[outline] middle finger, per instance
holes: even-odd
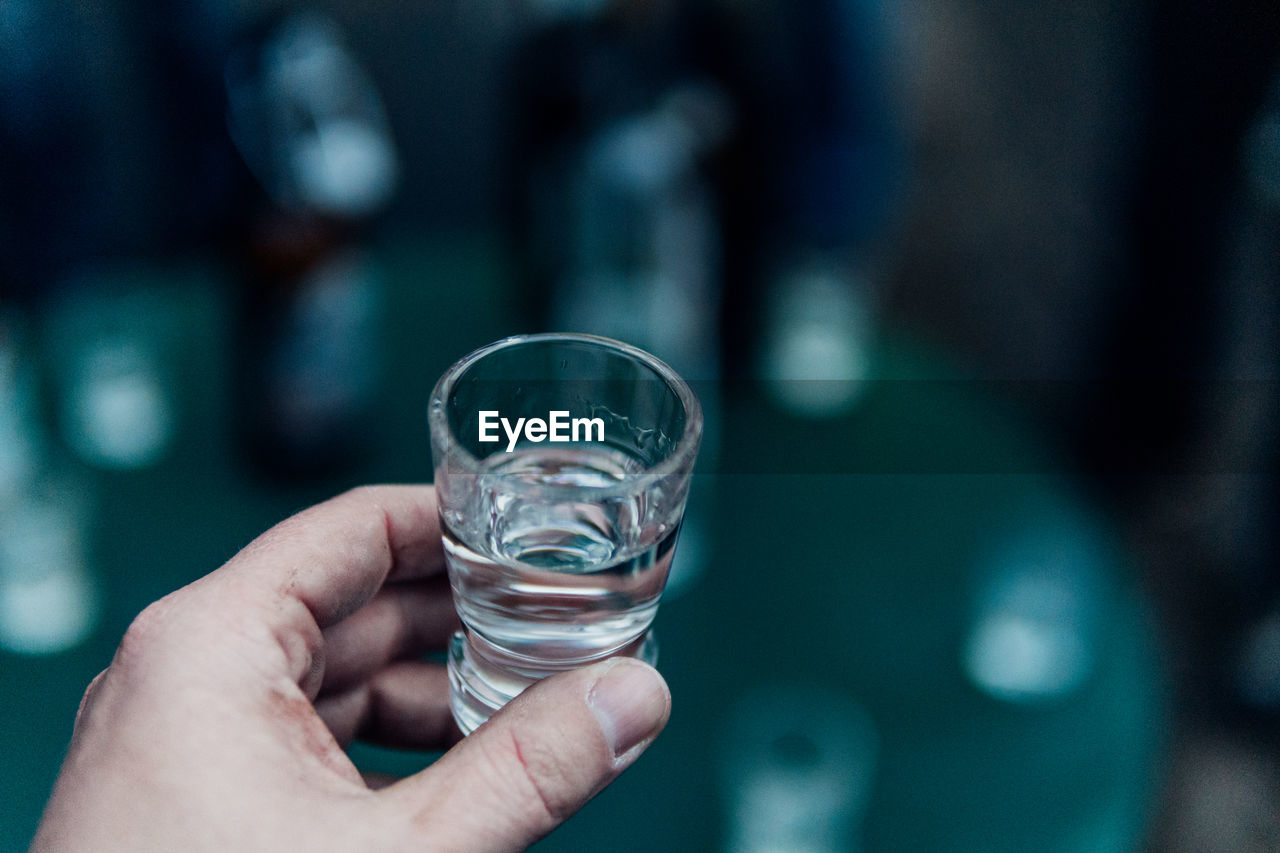
[[[427,651],[443,648],[448,638],[459,626],[447,579],[439,577],[428,581],[386,585],[373,599],[347,618],[324,631],[325,672],[320,691],[321,695],[345,690],[369,677],[391,662],[421,655]]]

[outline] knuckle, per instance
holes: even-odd
[[[167,597],[154,602],[146,607],[135,617],[126,630],[117,651],[117,660],[124,663],[149,656],[161,644],[171,629],[174,622],[173,614],[174,608],[171,598]]]
[[[377,487],[369,484],[362,484],[349,489],[340,496],[341,500],[356,503],[370,503],[375,501],[379,495],[379,491]]]

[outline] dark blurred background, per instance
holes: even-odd
[[[549,849],[857,850],[1280,850],[1280,623],[1275,426],[1280,404],[1280,11],[1274,4],[1165,2],[944,3],[891,0],[440,0],[436,2],[0,0],[0,717],[5,759],[0,847],[27,844],[63,752],[79,695],[141,606],[216,566],[264,527],[307,503],[364,480],[429,480],[425,404],[434,381],[455,358],[504,334],[551,329],[605,333],[650,349],[695,383],[708,413],[708,438],[660,630],[666,674],[687,715],[626,780],[544,844]],[[359,747],[359,763],[409,772],[426,760]],[[759,619],[782,627],[761,641]]]

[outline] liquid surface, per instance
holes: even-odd
[[[590,490],[615,483],[639,470],[637,463],[618,451],[594,447],[524,448],[497,456],[491,471],[504,476],[486,479],[482,518],[468,519],[465,529],[457,530],[444,523],[444,544],[455,601],[464,625],[484,642],[485,654],[515,668],[537,673],[606,657],[632,642],[651,625],[665,583],[679,526],[647,519],[648,494],[594,499]],[[511,495],[508,476],[531,482],[583,487],[554,500],[529,500]]]

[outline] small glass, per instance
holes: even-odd
[[[635,347],[605,338],[568,333],[511,337],[473,352],[448,370],[434,389],[428,413],[446,559],[455,603],[465,629],[452,637],[448,660],[452,712],[461,730],[468,734],[535,680],[618,654],[655,662],[657,647],[649,630],[668,576],[702,432],[701,407],[687,384],[664,363]]]

